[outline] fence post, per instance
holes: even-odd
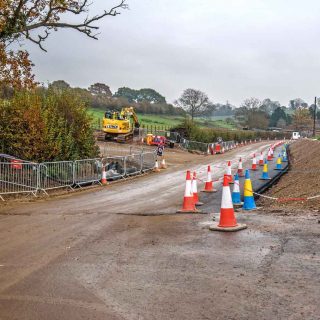
[[[72,163],[72,184],[74,187],[75,183],[75,175],[76,165],[75,167],[76,162],[74,160]]]
[[[37,164],[37,181],[36,192],[39,192],[40,188],[40,164]]]
[[[143,154],[140,154],[140,173],[144,172],[143,171]]]
[[[125,157],[127,156],[123,157],[124,161],[124,176],[127,176],[127,157]]]
[[[144,150],[142,147],[141,160],[141,171],[143,174],[143,170],[144,156]]]

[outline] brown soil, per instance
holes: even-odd
[[[319,177],[320,171],[320,164],[319,160],[320,150],[320,142],[311,140],[301,140],[293,143],[290,147],[290,171],[281,178],[279,182],[270,189],[265,195],[280,198],[279,201],[270,200],[264,198],[259,201],[266,207],[274,208],[274,213],[281,212],[287,214],[294,214],[305,213],[308,209],[315,213],[320,212],[320,197],[311,200],[301,201],[297,200],[293,201],[292,198],[298,199],[312,197],[320,194],[320,181]],[[280,211],[276,209],[280,207]]]

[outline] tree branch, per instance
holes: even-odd
[[[4,26],[3,30],[0,30],[0,40],[9,41],[13,39],[17,40],[22,35],[27,39],[36,44],[43,50],[46,51],[41,44],[48,38],[51,29],[67,28],[76,30],[93,39],[97,39],[98,33],[92,32],[99,29],[99,26],[95,25],[95,23],[107,16],[116,16],[120,14],[120,9],[129,9],[126,0],[119,0],[120,2],[109,10],[105,10],[103,13],[91,17],[87,17],[80,23],[76,23],[60,22],[60,16],[64,13],[71,13],[77,15],[87,12],[90,5],[89,0],[84,0],[78,3],[72,2],[56,6],[54,5],[56,0],[47,0],[47,4],[41,8],[42,0],[34,0],[33,5],[26,11],[25,5],[29,0],[20,0],[14,12],[11,19],[8,19],[8,24]],[[45,28],[45,35],[38,34],[36,38],[30,35],[30,32],[41,28]]]

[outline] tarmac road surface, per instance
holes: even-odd
[[[233,234],[209,232],[206,225],[213,215],[174,214],[181,205],[184,187],[185,167],[175,167],[158,174],[154,174],[87,192],[30,203],[16,203],[0,207],[0,320],[71,319],[129,319],[149,320],[155,319],[320,319],[320,311],[318,300],[320,293],[320,249],[319,225],[315,216],[295,217],[277,216],[262,212],[238,213],[238,221],[247,223],[249,229]],[[234,150],[224,155],[211,157],[207,161],[214,165],[214,178],[222,177],[227,159],[234,160],[240,156],[248,157],[259,149],[265,150],[267,143],[261,143]],[[218,212],[221,194],[202,195],[203,212]],[[198,170],[200,179],[205,179],[205,163],[199,164],[189,163],[190,168]]]

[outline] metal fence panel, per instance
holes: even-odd
[[[142,154],[142,172],[147,172],[145,171],[152,170],[154,168],[156,159],[156,155],[155,152],[146,152]]]
[[[74,184],[78,186],[80,186],[84,184],[100,182],[102,173],[102,163],[101,159],[86,159],[84,160],[76,160],[74,163]]]
[[[74,184],[74,161],[61,161],[59,162],[44,162],[39,165],[39,189],[43,191],[60,188],[67,187],[73,188],[72,187]]]
[[[186,145],[186,149],[189,150],[194,150],[202,152],[207,153],[208,149],[208,145],[209,144],[200,142],[192,141],[188,141]]]
[[[141,173],[142,169],[142,155],[140,154],[133,154],[128,156],[127,156],[125,160],[126,175],[128,176],[133,175],[140,173]]]
[[[119,157],[107,157],[102,160],[103,166],[105,166],[107,180],[115,180],[124,177],[126,173],[125,170],[125,157],[121,157],[117,156]]]
[[[0,197],[3,201],[1,195],[10,194],[27,193],[31,193],[35,195],[37,191],[37,179],[38,165],[34,163],[10,162],[0,162]]]

